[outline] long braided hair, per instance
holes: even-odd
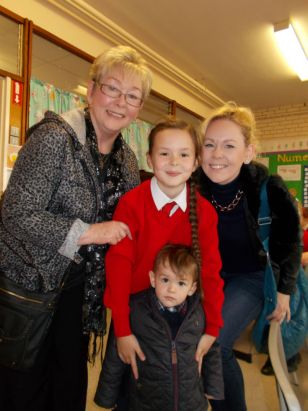
[[[200,247],[199,241],[198,226],[197,203],[196,187],[196,183],[193,175],[190,180],[190,185],[189,214],[189,218],[191,226],[192,232],[192,252],[196,260],[198,268],[198,290],[202,300],[203,298],[203,292],[201,276],[202,257]]]
[[[189,219],[192,231],[192,246],[191,246],[193,255],[196,260],[198,267],[198,288],[201,298],[203,297],[201,278],[202,257],[199,243],[198,226],[196,185],[195,178],[192,176],[189,181],[190,188],[189,205]],[[151,155],[154,144],[155,137],[159,132],[170,129],[184,130],[188,132],[192,139],[195,149],[195,153],[198,164],[200,164],[201,152],[202,147],[200,135],[193,126],[181,120],[164,120],[166,121],[159,122],[151,131],[149,135],[149,149],[148,153]]]

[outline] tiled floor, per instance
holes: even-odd
[[[261,354],[253,353],[253,362],[250,364],[240,360],[240,364],[243,369],[246,389],[246,396],[248,408],[248,411],[279,411],[278,399],[277,398],[275,380],[273,376],[264,376],[259,372],[267,356]],[[302,406],[302,411],[308,411],[308,348],[306,347],[301,351],[302,357],[302,361],[297,372],[299,382],[299,386],[294,388]],[[99,360],[95,367],[89,366],[89,385],[88,394],[87,411],[103,411],[104,409],[96,406],[93,401],[93,398],[96,388],[97,381],[100,369]],[[245,335],[241,344],[245,344]],[[238,348],[244,347],[240,344]],[[156,410],[160,411],[164,410]],[[186,410],[190,411],[194,410]]]

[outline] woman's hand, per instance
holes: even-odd
[[[195,360],[198,362],[198,366],[199,374],[201,374],[201,372],[203,357],[208,351],[216,339],[216,337],[206,334],[204,334],[199,341],[195,356]]]
[[[90,225],[89,229],[79,237],[78,245],[99,244],[116,244],[120,241],[127,236],[132,239],[131,233],[129,227],[125,223],[117,221],[106,221],[108,222],[97,223]]]
[[[290,306],[290,296],[279,292],[277,292],[277,304],[275,310],[267,317],[268,321],[273,319],[279,322],[280,324],[286,319],[287,323],[291,319]]]
[[[304,252],[302,254],[301,260],[301,264],[304,266],[308,265],[308,251]]]
[[[133,334],[128,336],[120,337],[117,338],[117,347],[119,356],[124,363],[130,364],[132,368],[133,374],[136,380],[138,379],[138,371],[136,359],[136,353],[141,361],[145,361],[145,356],[141,349],[137,339]]]

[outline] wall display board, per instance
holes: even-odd
[[[303,171],[304,177],[304,182],[303,195],[302,202],[304,207],[308,207],[308,165],[304,165]]]
[[[259,161],[267,166],[271,174],[279,174],[284,180],[291,193],[307,207],[308,203],[308,153],[307,151],[299,151],[295,152],[267,153],[261,153],[257,159]]]

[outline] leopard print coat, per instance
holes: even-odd
[[[99,184],[86,134],[85,115],[83,110],[74,110],[61,116],[48,111],[43,120],[30,129],[27,142],[20,151],[6,191],[1,209],[0,228],[0,275],[4,275],[29,290],[45,292],[53,290],[59,286],[65,272],[71,261],[79,261],[77,240],[91,223],[95,223],[101,199]],[[125,178],[125,192],[139,184],[139,173],[136,158],[129,146],[121,138],[123,162],[121,162],[122,174]]]

